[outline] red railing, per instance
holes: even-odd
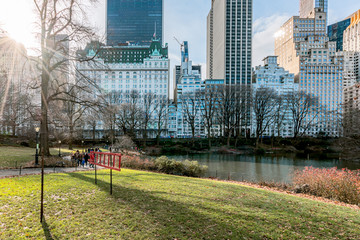
[[[115,170],[120,171],[121,171],[121,154],[115,153],[108,153],[96,152],[92,152],[90,153],[90,157],[89,161],[91,165],[92,164],[106,168]]]

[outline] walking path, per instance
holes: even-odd
[[[0,178],[12,177],[17,176],[32,175],[41,174],[41,168],[26,168],[24,169],[8,169],[0,170]],[[76,167],[78,168],[73,167],[69,167],[65,168],[66,167],[60,167],[44,168],[44,172],[45,174],[54,173],[61,173],[68,172],[83,171],[94,170],[94,168],[89,168],[89,166],[84,166],[86,167]],[[99,168],[100,170],[100,167],[96,167]]]

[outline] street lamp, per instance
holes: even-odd
[[[36,134],[36,148],[35,161],[35,165],[39,165],[38,159],[38,155],[39,151],[38,153],[39,148],[38,139],[40,128],[38,127],[35,128]]]
[[[60,153],[61,149],[60,151],[61,145],[61,140],[58,141],[59,145],[59,157],[61,157],[61,151]]]
[[[84,141],[82,139],[82,150],[84,153],[84,149],[83,144],[84,146]]]

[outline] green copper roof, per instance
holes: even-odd
[[[104,59],[104,63],[143,63],[144,59],[148,58],[151,56],[162,56],[168,59],[168,46],[162,47],[160,40],[153,40],[150,46],[139,46],[135,45],[127,46],[104,46],[97,44],[92,43],[88,45],[85,49],[87,55],[90,56],[96,52],[98,52],[98,58]],[[99,47],[98,50],[93,49],[96,47]]]

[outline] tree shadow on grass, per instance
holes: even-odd
[[[45,216],[43,216],[42,225],[42,226],[46,240],[54,240],[54,239],[51,234],[51,232],[45,218]]]
[[[126,207],[134,213],[140,213],[144,217],[133,221],[140,221],[135,224],[140,228],[150,223],[154,225],[153,229],[148,229],[147,234],[151,234],[158,239],[241,239],[245,238],[256,239],[265,239],[278,238],[284,234],[285,238],[297,233],[303,236],[313,236],[308,234],[308,229],[300,229],[285,228],[274,230],[274,226],[281,225],[288,225],[292,218],[297,215],[294,211],[300,209],[293,209],[285,204],[283,207],[268,203],[272,195],[266,196],[259,196],[259,199],[247,198],[244,201],[234,200],[230,202],[222,199],[201,198],[184,192],[183,195],[161,190],[155,187],[153,190],[140,189],[133,185],[126,185],[127,181],[123,178],[124,182],[120,182],[119,178],[115,177],[113,180],[113,195],[110,196],[115,200],[112,203],[116,210]],[[94,184],[94,175],[87,173],[67,173],[70,176],[89,183]],[[317,223],[321,223],[323,220],[320,215],[314,216],[310,213],[302,212],[303,217],[314,222],[310,227],[315,230]],[[97,179],[97,185],[103,192],[109,192],[109,175],[108,177]],[[247,192],[247,188],[237,192],[237,198]],[[134,176],[127,179],[136,184],[137,179]],[[175,199],[169,199],[169,195],[175,195]],[[257,191],[250,194],[256,197]],[[187,198],[186,202],[182,201],[183,198]],[[142,232],[141,228],[135,231]],[[276,223],[271,223],[268,221],[276,221]]]
[[[142,220],[144,225],[148,224],[149,220],[156,227],[149,233],[156,235],[157,239],[174,239],[178,238],[183,239],[227,239],[233,237],[236,232],[238,236],[249,236],[247,232],[240,233],[241,229],[230,221],[225,223],[210,214],[200,213],[201,209],[197,209],[192,203],[188,204],[171,200],[157,196],[157,191],[150,191],[127,187],[119,185],[115,179],[115,185],[113,181],[113,195],[109,195],[115,200],[119,200],[112,203],[120,208],[124,208],[124,204],[130,207],[135,212],[141,212],[143,216]],[[94,184],[94,176],[86,175],[79,173],[68,173],[69,176]],[[97,178],[97,185],[102,191],[109,192],[109,183],[107,178],[103,179]],[[220,210],[216,214],[223,214]]]

